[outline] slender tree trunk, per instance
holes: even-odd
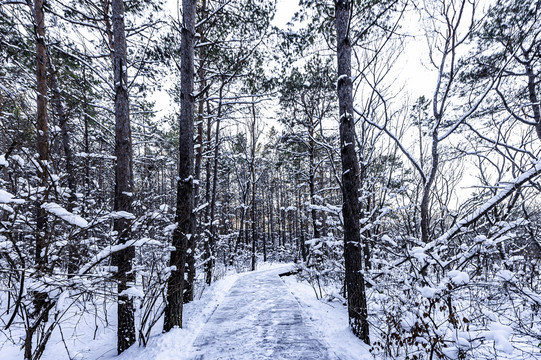
[[[362,270],[362,257],[359,220],[360,213],[359,200],[359,168],[355,146],[356,141],[352,91],[351,66],[351,43],[349,29],[351,10],[351,0],[335,0],[337,40],[338,79],[337,83],[339,104],[340,126],[340,141],[342,168],[342,180],[344,235],[345,281],[348,303],[349,322],[354,334],[368,344],[369,340],[369,327],[367,319],[367,308],[364,276]]]
[[[309,130],[309,138],[310,136],[309,145],[309,182],[310,198],[312,205],[315,205],[315,150],[314,131],[314,127],[312,123]],[[313,230],[313,238],[319,238],[320,236],[319,226],[317,222],[317,212],[315,208],[311,208],[311,214]]]
[[[527,63],[525,67],[526,75],[528,78],[528,93],[532,111],[533,113],[533,119],[536,125],[535,124],[536,133],[539,139],[541,139],[541,107],[538,100],[536,90],[536,83],[537,83],[534,69],[531,63],[531,61],[527,53],[524,53]]]
[[[216,200],[218,177],[219,148],[220,136],[220,127],[222,112],[222,97],[223,85],[220,89],[219,96],[220,100],[218,106],[216,123],[213,168],[213,172],[210,208],[210,231],[208,248],[209,246],[209,257],[206,265],[207,273],[206,282],[210,285],[212,277],[212,273],[215,265],[216,242],[217,232],[214,224],[215,220],[216,204]]]
[[[176,222],[177,226],[173,234],[172,244],[174,248],[170,256],[171,273],[168,281],[167,298],[164,321],[164,331],[168,331],[175,327],[182,327],[183,296],[185,264],[188,239],[192,234],[191,222],[194,202],[193,193],[194,189],[193,182],[193,138],[194,104],[193,92],[194,74],[195,15],[196,9],[196,0],[182,0],[183,23],[181,37],[182,60],[181,65],[181,107],[179,141],[179,174],[177,182],[177,199]]]
[[[281,215],[282,231],[281,242],[281,246],[285,247],[286,242],[287,230],[287,220],[288,214],[284,206],[285,205],[283,201],[282,203],[282,207],[284,207],[280,209]]]
[[[242,244],[242,248],[244,249],[244,239],[245,233],[244,228],[246,212],[245,207],[243,206],[241,211],[239,224],[238,225],[238,234],[235,246],[234,254],[232,256],[230,262],[233,266],[234,258]],[[244,205],[246,202],[246,193],[244,193],[243,196],[242,200]]]
[[[47,201],[48,194],[47,187],[49,153],[47,107],[47,60],[45,38],[45,34],[43,0],[35,0],[33,9],[32,10],[35,24],[36,48],[37,114],[36,120],[37,138],[37,147],[39,163],[38,175],[40,180],[39,183],[43,193],[39,194],[36,203],[36,222],[35,245],[35,262],[39,271],[45,271],[48,263],[47,252],[43,253],[47,246],[48,231],[47,222],[47,212],[40,206]],[[47,294],[44,292],[37,291],[33,293],[34,310],[31,315],[33,323],[28,327],[24,347],[24,353],[25,359],[32,359],[32,342],[34,333],[36,329],[34,322],[37,323],[42,319],[46,322],[47,314],[43,317],[43,312],[47,311]]]
[[[206,205],[205,210],[202,231],[204,235],[203,239],[204,243],[203,261],[206,262],[204,266],[206,279],[204,280],[210,285],[210,281],[207,276],[209,274],[208,269],[208,263],[211,257],[210,240],[210,212],[211,190],[211,158],[207,157],[205,164],[205,172],[206,176],[205,187],[205,201]],[[208,112],[209,115],[207,119],[207,140],[206,138],[207,149],[210,153],[211,146],[212,122],[209,110]]]
[[[424,185],[422,198],[420,206],[421,224],[421,238],[424,243],[428,243],[430,240],[430,211],[429,207],[430,203],[430,197],[432,189],[436,176],[439,165],[439,152],[438,147],[439,143],[438,136],[437,125],[435,125],[432,131],[431,169],[426,184]],[[435,112],[436,124],[439,124],[441,120],[441,116]]]
[[[252,191],[251,211],[252,231],[252,244],[251,267],[252,271],[255,271],[256,267],[256,244],[258,240],[257,238],[256,217],[256,183],[255,164],[256,142],[257,144],[256,113],[255,105],[256,104],[252,103],[252,134],[251,155],[250,168]]]
[[[56,71],[52,63],[52,59],[49,59],[50,69],[50,84],[53,94],[53,102],[54,114],[61,128],[62,142],[62,146],[64,151],[65,161],[65,168],[67,179],[67,184],[70,191],[69,200],[67,206],[67,210],[71,212],[75,206],[76,198],[76,188],[75,173],[73,165],[73,155],[70,143],[70,134],[68,120],[63,107],[60,90],[58,86]],[[78,247],[75,239],[70,239],[68,245],[68,277],[72,277],[76,272],[79,259]]]
[[[274,229],[274,213],[273,215],[274,207],[274,186],[271,186],[269,194],[269,203],[270,211],[269,215],[270,235],[270,243],[272,247],[272,248],[275,252],[276,246],[275,242]]]
[[[83,117],[84,125],[84,151],[87,155],[84,159],[85,164],[84,181],[83,180],[84,185],[85,193],[83,205],[82,210],[82,214],[84,218],[87,214],[86,213],[86,203],[89,198],[90,194],[90,156],[87,156],[90,152],[89,131],[89,105],[87,95],[87,84],[86,71],[86,67],[83,63],[83,70],[82,68],[83,76],[83,82],[82,86],[83,98],[83,109],[84,113]]]
[[[289,209],[289,211],[286,210],[286,219],[288,226],[289,243],[291,246],[295,245],[295,261],[299,260],[298,259],[298,248],[297,244],[293,242],[294,226],[294,221],[293,216],[294,218],[294,213],[292,209]]]
[[[46,189],[47,183],[49,152],[48,135],[47,102],[47,60],[45,40],[44,13],[42,0],[34,0],[34,12],[36,31],[36,62],[37,70],[36,74],[37,84],[37,147],[40,165],[39,174],[41,187]],[[46,254],[42,255],[42,250],[46,247],[47,229],[47,213],[41,208],[41,204],[47,201],[47,192],[45,191],[38,202],[37,219],[36,244],[36,250],[35,254],[36,262],[40,267],[44,266],[47,262]]]
[[[303,212],[301,208],[302,204],[301,203],[301,196],[302,198],[301,190],[299,185],[299,181],[297,178],[297,185],[296,183],[297,193],[297,209],[295,212],[295,222],[296,236],[300,252],[301,257],[303,262],[306,262],[307,258],[307,254],[304,233],[304,226],[303,215],[302,217]]]
[[[267,263],[267,242],[268,234],[266,220],[266,209],[264,199],[265,201],[265,194],[263,190],[261,196],[262,202],[261,211],[262,227],[261,225],[263,236],[263,261]]]
[[[127,65],[127,50],[124,19],[124,5],[122,0],[112,0],[112,20],[114,44],[113,61],[115,100],[115,154],[116,158],[114,210],[130,213],[132,209],[133,183],[133,161],[129,106]],[[135,341],[134,307],[132,298],[122,293],[135,283],[135,274],[133,270],[132,263],[135,256],[135,248],[131,246],[115,253],[114,260],[117,267],[118,295],[118,314],[117,349],[119,354],[131,346]],[[128,217],[115,218],[113,226],[117,234],[119,244],[124,244],[130,240],[131,234],[131,221]]]
[[[327,236],[328,232],[329,232],[327,224],[327,213],[324,211],[322,211],[320,217],[321,215],[321,220],[320,235],[323,234],[323,236]],[[320,189],[324,189],[325,185],[325,172],[321,170],[319,180],[319,184]],[[325,193],[320,194],[323,198],[327,198]]]

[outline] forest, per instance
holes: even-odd
[[[373,359],[541,359],[541,344],[541,0],[0,0],[0,359],[98,359],[99,337],[114,337],[111,359],[185,327],[185,312],[229,274],[255,271],[266,264],[290,264],[286,277],[309,286],[315,300],[342,308],[347,318],[344,324]]]

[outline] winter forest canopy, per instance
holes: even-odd
[[[9,359],[95,359],[98,334],[116,334],[112,354],[147,345],[151,338],[183,326],[183,312],[226,273],[252,271],[265,263],[294,263],[288,274],[311,286],[315,298],[346,311],[350,330],[375,359],[541,359],[541,106],[539,98],[541,75],[541,0],[300,0],[292,19],[274,19],[288,1],[256,0],[0,0],[0,355]]]

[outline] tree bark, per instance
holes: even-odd
[[[82,94],[83,92],[83,109],[84,113],[83,117],[84,125],[84,151],[87,155],[90,153],[89,130],[89,104],[87,94],[87,86],[86,67],[83,63],[82,71],[83,75]],[[83,204],[81,214],[82,212],[83,217],[86,217],[87,204],[86,203],[90,196],[90,157],[86,156],[84,159],[85,164],[84,179],[83,183],[85,191]]]
[[[182,58],[181,63],[181,93],[180,97],[181,105],[179,140],[179,174],[177,182],[177,199],[176,222],[177,226],[173,234],[172,244],[174,248],[170,256],[171,275],[168,279],[167,300],[164,318],[164,331],[168,331],[175,327],[182,327],[183,294],[185,265],[188,237],[192,236],[191,218],[193,210],[194,199],[193,170],[193,140],[194,106],[193,88],[194,78],[194,55],[196,0],[182,0],[183,23],[181,37]]]
[[[274,208],[274,187],[275,186],[271,185],[269,195],[269,205],[270,209],[269,218],[270,231],[269,233],[270,241],[273,251],[276,251],[275,237],[274,234],[274,216],[273,212]]]
[[[208,258],[206,264],[206,283],[210,286],[212,279],[212,273],[215,265],[216,247],[216,229],[214,225],[215,220],[216,200],[218,176],[219,145],[220,139],[220,127],[222,112],[222,100],[224,83],[221,87],[219,93],[219,100],[216,123],[213,168],[213,172],[210,208],[210,222],[209,227],[210,229],[208,241],[208,251],[209,249]]]
[[[314,127],[312,119],[309,131],[309,185],[311,205],[315,205],[315,173],[316,169],[315,164],[315,150],[314,131]],[[313,238],[315,239],[320,237],[320,233],[317,218],[317,212],[315,208],[311,208],[311,214],[313,230]]]
[[[44,19],[43,0],[34,0],[34,16],[36,36],[36,69],[37,91],[37,147],[40,166],[39,172],[40,186],[44,189],[47,185],[48,163],[49,157],[47,99],[47,58],[45,40],[45,32]],[[39,267],[43,267],[47,262],[47,254],[42,254],[42,250],[46,247],[47,227],[47,214],[45,210],[41,208],[41,204],[47,201],[47,190],[38,201],[37,208],[37,219],[36,240],[35,259]]]
[[[60,90],[58,85],[57,72],[52,62],[52,59],[49,58],[50,72],[50,87],[53,93],[53,104],[54,114],[61,129],[62,143],[65,159],[65,168],[67,179],[67,184],[70,191],[68,204],[67,205],[67,210],[71,212],[75,206],[76,198],[76,186],[75,173],[73,165],[73,154],[70,142],[70,134],[68,120],[62,102]],[[78,247],[74,239],[70,238],[68,242],[68,278],[71,278],[75,274],[79,260],[79,254]]]
[[[201,169],[203,154],[203,126],[205,98],[204,92],[207,86],[205,67],[205,60],[206,54],[204,45],[199,48],[199,64],[198,75],[200,83],[199,90],[197,130],[197,152],[195,156],[195,178],[197,181],[194,187],[194,209],[200,205],[200,191]],[[193,225],[194,233],[188,242],[189,253],[187,255],[187,277],[184,292],[184,303],[192,301],[194,295],[195,267],[195,251],[196,245],[200,238],[201,217],[194,213]],[[205,19],[207,15],[207,1],[203,0],[200,8],[201,18]],[[205,41],[203,28],[197,29],[201,36],[200,42],[204,43]]]
[[[349,36],[349,32],[351,4],[351,0],[336,0],[335,5],[337,40],[338,79],[337,85],[339,104],[340,126],[340,139],[342,170],[343,215],[344,227],[345,284],[347,293],[349,322],[354,334],[369,345],[369,328],[367,318],[367,309],[364,276],[362,270],[362,257],[359,220],[360,212],[359,199],[359,168],[355,146],[356,139],[353,106],[351,70],[351,42]]]
[[[541,139],[541,112],[539,103],[536,92],[536,82],[537,84],[535,73],[529,57],[525,53],[525,57],[527,61],[527,65],[525,66],[526,74],[528,78],[528,94],[533,114],[533,118],[536,125],[535,124],[536,133],[539,139]]]
[[[421,236],[423,243],[427,244],[430,240],[430,198],[432,190],[432,187],[434,183],[439,165],[439,148],[438,131],[436,125],[432,130],[431,168],[429,176],[427,181],[423,188],[423,193],[420,207],[421,219]],[[441,120],[441,115],[436,113],[435,114],[436,124],[438,124]]]
[[[116,157],[114,211],[124,211],[130,213],[132,209],[133,183],[133,161],[129,106],[127,66],[127,58],[123,0],[112,0],[112,23],[114,43],[113,60],[115,100],[115,153]],[[135,274],[132,267],[132,262],[135,256],[135,248],[131,246],[116,253],[113,259],[117,267],[118,295],[118,313],[117,350],[119,354],[131,346],[135,341],[134,307],[132,298],[122,293],[135,283]],[[114,230],[117,234],[119,244],[124,244],[131,239],[131,220],[127,216],[115,219],[113,225]]]
[[[39,194],[35,203],[36,207],[35,259],[36,268],[40,271],[45,271],[48,264],[47,253],[42,251],[47,248],[48,229],[47,224],[47,212],[40,206],[47,201],[48,194],[47,187],[49,153],[47,107],[47,60],[45,40],[45,32],[43,0],[34,0],[34,9],[31,9],[34,18],[36,49],[36,58],[37,104],[36,124],[37,136],[36,134],[39,165],[38,173],[39,179],[39,185],[43,192]],[[28,325],[26,337],[24,344],[24,355],[25,359],[32,359],[32,347],[34,334],[38,324],[42,321],[47,321],[48,314],[47,297],[47,293],[38,291],[32,293],[34,309],[31,314],[32,320],[32,325]]]
[[[255,105],[256,104],[252,103],[252,134],[251,154],[250,169],[252,190],[251,211],[252,238],[251,270],[255,271],[256,267],[256,244],[258,240],[257,238],[256,219],[256,187],[255,164],[255,157],[257,141],[256,128],[256,120],[257,122]]]
[[[203,226],[203,231],[205,235],[203,239],[204,245],[203,259],[205,263],[204,267],[205,275],[205,279],[206,283],[210,285],[211,268],[209,263],[211,258],[211,247],[210,243],[211,239],[210,228],[210,213],[211,191],[211,161],[210,157],[207,157],[205,164],[206,183],[205,184],[205,199],[206,205]],[[210,115],[210,111],[207,111],[209,115],[207,119],[207,145],[209,151],[211,147],[212,123],[212,118]]]

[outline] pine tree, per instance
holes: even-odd
[[[338,73],[337,89],[338,93],[340,122],[340,147],[342,166],[342,181],[344,232],[345,282],[347,294],[349,321],[355,335],[366,343],[370,343],[366,296],[362,262],[362,255],[359,222],[360,216],[359,199],[359,169],[355,145],[356,141],[354,113],[352,91],[351,64],[351,40],[349,31],[351,4],[350,0],[337,0],[335,4],[336,10],[336,22]]]
[[[175,327],[182,327],[183,294],[184,288],[184,278],[188,237],[192,237],[192,215],[194,200],[193,165],[194,97],[193,93],[194,87],[194,64],[195,30],[196,0],[182,0],[182,16],[181,51],[182,55],[181,66],[181,93],[180,97],[181,107],[179,137],[179,163],[177,185],[177,205],[175,221],[176,227],[173,233],[172,245],[175,249],[171,252],[169,265],[172,270],[168,279],[167,299],[164,322],[164,331],[168,331]]]
[[[117,234],[118,244],[125,245],[131,240],[132,201],[133,191],[133,159],[128,88],[127,61],[127,50],[124,19],[124,0],[112,0],[113,42],[114,46],[113,55],[114,89],[115,93],[115,155],[116,159],[115,176],[114,211],[119,212],[114,221],[114,230]],[[131,346],[135,341],[134,305],[133,300],[126,292],[135,282],[135,274],[132,263],[135,256],[135,248],[129,245],[114,254],[114,262],[117,267],[118,295],[118,311],[117,350],[119,354]]]

